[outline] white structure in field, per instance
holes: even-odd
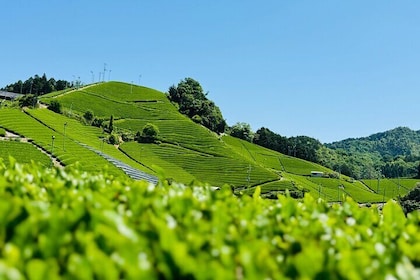
[[[311,171],[311,177],[322,177],[324,176],[324,172],[318,171]]]

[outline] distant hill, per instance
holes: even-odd
[[[364,158],[365,168],[376,170],[380,170],[385,177],[412,177],[418,175],[420,158],[420,131],[415,131],[405,127],[398,127],[388,131],[373,134],[367,137],[347,139],[329,144],[325,144],[326,147],[335,151],[349,158]],[[349,160],[347,164],[351,164]]]
[[[325,145],[328,147],[334,149],[342,149],[349,152],[378,153],[386,160],[388,160],[400,156],[420,156],[420,131],[415,131],[405,127],[398,127],[388,131],[373,134],[367,137],[357,138],[351,138]]]

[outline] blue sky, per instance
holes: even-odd
[[[263,126],[285,136],[307,135],[326,143],[352,137],[361,137],[403,125],[419,131],[420,76],[420,1],[222,1],[163,1],[106,1],[28,1],[16,0],[3,2],[0,23],[1,44],[0,51],[0,87],[37,74],[68,80],[78,77],[86,84],[92,81],[92,70],[96,81],[106,62],[107,68],[106,79],[137,83],[163,91],[187,76],[199,81],[208,95],[221,109],[228,123],[247,122],[255,130]]]

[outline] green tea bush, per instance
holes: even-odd
[[[252,196],[235,197],[229,187],[217,190],[204,186],[186,186],[174,183],[170,186],[164,181],[156,185],[130,180],[119,180],[107,175],[92,175],[76,169],[47,169],[34,165],[23,166],[12,162],[11,166],[0,165],[0,279],[286,279],[420,279],[420,238],[419,233],[420,215],[416,211],[405,216],[397,203],[391,200],[379,211],[377,207],[361,208],[351,200],[331,205],[307,195],[300,201],[281,195],[277,200],[261,199],[259,187]]]

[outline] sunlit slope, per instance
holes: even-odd
[[[318,178],[309,176],[312,171],[322,171],[326,174],[334,172],[317,164],[296,158],[287,156],[282,154],[231,136],[223,136],[223,141],[228,144],[230,148],[238,154],[259,165],[272,170],[281,171],[281,179],[272,182],[268,182],[261,185],[262,193],[267,192],[279,191],[287,189],[291,190],[296,189],[312,192],[314,196],[323,198],[329,201],[340,201],[343,195],[352,196],[356,201],[363,202],[377,202],[382,201],[382,197],[358,181],[351,180],[347,176],[342,176],[338,179],[330,178]],[[251,191],[255,188],[250,188]]]
[[[43,166],[49,166],[51,162],[48,156],[40,151],[35,146],[30,143],[15,141],[0,141],[0,156],[5,164],[9,164],[9,156],[13,157],[17,161],[21,163],[31,163],[31,161],[41,164]]]
[[[237,153],[246,158],[265,167],[298,175],[310,175],[312,171],[319,171],[328,173],[333,171],[320,165],[304,160],[293,157],[287,156],[278,152],[253,144],[243,140],[226,135],[222,139],[229,147]]]
[[[107,165],[110,173],[117,175],[124,175],[121,170],[111,165],[104,159],[92,151],[84,147],[78,142],[68,137],[64,137],[64,133],[60,131],[57,131],[31,117],[31,116],[17,109],[0,109],[0,126],[10,131],[22,136],[30,139],[38,146],[42,147],[47,152],[54,155],[59,161],[65,165],[70,165],[80,163],[83,169],[87,171],[100,171]]]
[[[398,196],[404,196],[420,182],[420,179],[392,179],[383,178],[379,179],[365,179],[361,181],[376,193],[380,195],[386,199],[394,198]]]
[[[254,185],[278,179],[278,175],[274,172],[263,167],[233,152],[230,147],[225,144],[218,135],[199,125],[179,113],[174,105],[170,103],[165,94],[151,89],[121,83],[112,82],[96,85],[54,97],[68,110],[82,114],[87,110],[92,110],[95,116],[105,117],[113,115],[116,119],[114,124],[117,129],[129,130],[135,133],[142,130],[143,126],[148,123],[155,124],[159,129],[160,144],[141,144],[134,142],[127,142],[120,145],[119,149],[140,164],[154,171],[162,169],[166,177],[180,182],[189,183],[195,180],[214,185],[229,184],[233,186]],[[46,117],[41,114],[30,112],[38,117]],[[53,99],[47,97],[42,100],[48,102]]]
[[[64,128],[67,142],[71,140],[76,142],[85,144],[94,149],[105,153],[137,169],[150,173],[150,169],[146,168],[140,164],[126,156],[124,153],[117,149],[112,145],[106,143],[103,139],[107,136],[102,129],[92,126],[85,125],[74,119],[69,118],[63,115],[55,113],[46,109],[36,109],[34,110],[27,110],[28,115],[32,116],[33,118],[46,125],[55,131],[64,136]],[[60,145],[64,143],[57,143]]]
[[[151,144],[132,142],[123,142],[118,148],[102,143],[101,139],[107,135],[100,129],[83,125],[77,121],[45,110],[28,110],[29,114],[43,123],[48,123],[51,128],[57,131],[62,131],[64,122],[68,123],[68,137],[112,155],[137,168],[157,174],[162,174],[168,179],[188,184],[197,181],[219,186],[227,184],[249,193],[253,191],[256,186],[260,186],[262,193],[273,193],[288,190],[308,191],[329,201],[340,201],[343,195],[351,196],[358,202],[381,202],[384,196],[363,184],[341,175],[340,179],[310,177],[311,171],[322,171],[325,175],[335,173],[329,169],[314,163],[288,156],[230,136],[221,136],[214,133],[179,113],[175,105],[171,104],[164,93],[148,88],[117,82],[109,82],[84,87],[80,89],[42,97],[42,101],[47,103],[53,100],[59,101],[67,113],[83,115],[89,109],[97,117],[109,119],[111,115],[115,118],[114,125],[118,131],[129,131],[133,134],[141,130],[149,122],[159,127],[159,142]],[[388,192],[387,197],[393,195]]]

